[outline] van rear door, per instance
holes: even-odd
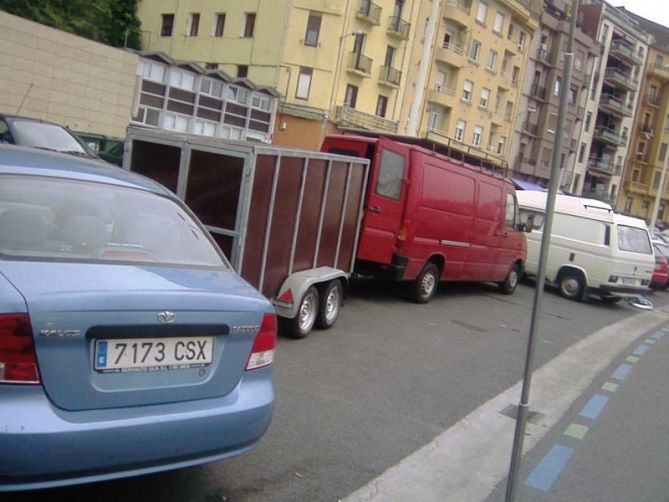
[[[498,247],[499,251],[498,258],[496,276],[496,280],[504,280],[515,262],[520,258],[524,260],[526,252],[524,248],[526,247],[524,233],[518,230],[518,225],[520,221],[519,215],[519,211],[514,190],[510,186],[505,190],[504,211],[500,225],[500,229],[498,233]]]
[[[405,182],[408,177],[410,148],[406,145],[399,144],[385,138],[379,138],[372,163],[364,212],[364,216],[357,256],[358,259],[385,264],[390,264],[397,245],[397,235],[402,223],[406,198],[407,186]]]

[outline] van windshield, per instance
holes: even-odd
[[[645,254],[652,254],[652,250],[648,232],[641,228],[633,227],[622,225],[618,225],[618,248],[623,251],[633,252]]]

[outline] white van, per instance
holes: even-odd
[[[597,200],[558,194],[556,200],[551,239],[548,255],[546,279],[557,286],[561,295],[567,298],[580,301],[587,300],[590,293],[595,293],[605,301],[616,301],[625,296],[647,293],[655,264],[651,240],[645,221],[615,213],[610,205]],[[542,233],[548,192],[525,190],[516,191],[522,221],[527,223],[528,215],[533,214],[533,229],[527,236],[527,250],[526,273],[531,276],[537,276]]]

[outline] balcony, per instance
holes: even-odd
[[[467,66],[468,62],[464,54],[463,48],[451,43],[444,43],[442,47],[436,50],[435,58],[440,61],[444,62],[457,67],[462,67]]]
[[[338,106],[335,111],[335,120],[338,125],[348,127],[358,127],[364,129],[396,133],[398,129],[398,123],[375,115],[367,114],[346,106]]]
[[[654,127],[648,124],[640,124],[639,127],[639,131],[648,139],[653,137],[655,131]]]
[[[545,44],[541,44],[544,45],[537,50],[536,59],[538,61],[545,65],[552,66],[552,64],[550,60],[550,53],[546,47],[545,48]]]
[[[664,64],[661,62],[656,62],[648,68],[648,73],[652,75],[665,80],[669,80],[669,64]]]
[[[427,99],[431,102],[447,108],[452,108],[454,101],[455,94],[455,90],[446,87],[438,84],[436,84],[433,88],[429,90]]]
[[[612,204],[616,203],[611,198],[611,197],[607,190],[592,190],[585,188],[582,193],[583,197],[594,199],[604,202]]]
[[[625,72],[618,68],[607,68],[605,72],[604,79],[608,84],[614,87],[618,88],[622,88],[628,91],[635,91],[637,88],[639,83],[638,80],[628,76]]]
[[[618,134],[615,130],[608,128],[604,126],[597,126],[594,131],[594,138],[601,141],[613,146],[618,147],[625,146],[626,142]]]
[[[365,77],[369,77],[371,72],[372,59],[361,54],[356,52],[351,52],[348,56],[347,71],[354,74]]]
[[[471,21],[470,17],[471,11],[471,0],[446,0],[443,9],[443,17],[459,24],[465,28],[469,28]]]
[[[379,83],[393,87],[399,86],[401,80],[402,72],[394,68],[387,66],[381,66],[379,70]]]
[[[588,161],[587,168],[591,170],[595,170],[601,173],[612,175],[614,174],[614,168],[612,160],[613,159],[607,158],[590,157]]]
[[[655,107],[659,107],[661,103],[661,96],[660,96],[656,94],[652,94],[648,93],[646,96],[646,103],[651,106]]]
[[[625,117],[632,117],[632,107],[624,104],[622,101],[613,95],[607,94],[602,94],[600,101],[600,106],[603,110],[613,114],[620,118]]]
[[[633,193],[641,195],[648,195],[650,187],[647,183],[633,182],[627,182],[625,185],[627,191]]]
[[[643,58],[634,52],[634,48],[629,45],[621,40],[617,40],[612,43],[609,52],[609,54],[629,64],[637,66],[641,66],[643,63]]]
[[[402,40],[409,40],[410,23],[403,20],[398,16],[393,16],[389,18],[388,28],[387,31],[389,35],[396,37]]]
[[[382,8],[369,0],[359,0],[358,7],[356,14],[357,18],[370,24],[376,26],[380,25],[380,20]]]
[[[528,121],[523,122],[522,131],[523,132],[533,136],[538,137],[538,124],[533,124]]]
[[[536,99],[542,100],[545,101],[546,99],[546,88],[542,87],[537,84],[533,84],[531,87],[530,92],[530,96]]]

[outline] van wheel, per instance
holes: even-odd
[[[320,329],[330,329],[336,322],[342,301],[343,289],[341,282],[338,280],[333,280],[328,284],[323,293],[320,304],[316,324]]]
[[[281,332],[292,338],[300,339],[308,336],[315,323],[318,314],[319,306],[319,297],[318,290],[312,285],[303,296],[298,309],[297,315],[293,318],[280,318]]]
[[[430,301],[435,294],[437,289],[439,278],[439,271],[434,263],[428,262],[419,275],[411,284],[411,290],[410,292],[412,301],[419,303],[426,303]]]
[[[581,301],[584,286],[582,278],[580,274],[569,271],[562,274],[558,282],[559,292],[564,297],[571,300]]]
[[[513,294],[517,286],[520,279],[520,267],[515,263],[511,268],[506,278],[503,282],[498,283],[499,288],[501,292],[508,295]]]

